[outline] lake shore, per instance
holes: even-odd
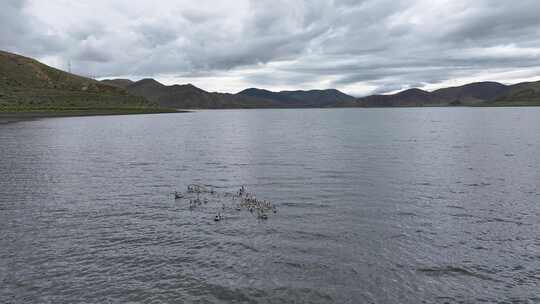
[[[14,111],[0,111],[0,124],[12,121],[31,118],[61,117],[86,116],[95,116],[118,115],[130,115],[153,114],[180,113],[187,113],[192,112],[187,110],[163,109],[91,109],[87,110],[50,110]]]

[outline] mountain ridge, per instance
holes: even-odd
[[[512,85],[506,85],[496,82],[487,82],[476,82],[463,85],[438,89],[431,92],[425,91],[418,89],[410,89],[393,94],[385,95],[373,95],[359,98],[354,106],[367,107],[396,107],[419,106],[501,106],[540,105],[540,81],[534,82],[519,83]]]
[[[358,98],[346,94],[336,89],[312,90],[285,90],[276,92],[258,88],[249,88],[234,94],[230,93],[208,92],[191,84],[165,85],[152,78],[146,78],[135,82],[129,79],[107,79],[99,81],[65,72],[46,65],[34,59],[0,50],[0,111],[48,110],[79,110],[116,108],[123,109],[129,108],[144,109],[173,108],[193,109],[204,108],[214,109],[231,108],[266,108],[385,107],[460,106],[540,106],[540,80],[509,85],[489,81],[471,83],[463,85],[438,89],[430,92],[417,88],[408,89],[394,94],[374,95]]]
[[[146,78],[129,84],[125,87],[128,92],[132,94],[144,97],[151,101],[158,103],[161,107],[170,107],[186,109],[205,108],[219,109],[220,108],[274,108],[281,107],[285,108],[290,107],[318,107],[331,106],[339,101],[345,100],[351,101],[356,98],[334,89],[325,90],[291,91],[272,92],[268,90],[253,88],[249,88],[235,94],[215,92],[209,92],[197,87],[192,84],[185,84],[181,85],[177,84],[168,86],[160,83],[156,80]],[[115,82],[115,79],[107,79],[108,83]]]
[[[72,111],[100,113],[144,112],[146,110],[150,112],[157,112],[157,105],[149,102],[143,98],[129,94],[126,90],[92,79],[66,72],[46,65],[34,59],[5,51],[0,51],[0,112],[33,112],[38,111],[45,112]]]
[[[492,81],[476,82],[463,85],[443,88],[432,91],[426,91],[419,88],[412,88],[392,94],[381,94],[355,98],[336,89],[312,90],[292,90],[272,91],[260,88],[248,88],[234,94],[228,93],[208,92],[191,84],[166,86],[153,79],[142,79],[127,86],[126,89],[133,94],[143,96],[163,106],[183,108],[263,108],[314,107],[320,108],[329,107],[413,107],[436,106],[469,106],[540,105],[540,82],[530,82],[507,85]],[[147,91],[138,89],[146,83],[153,83],[152,88]]]

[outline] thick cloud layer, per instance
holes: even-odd
[[[271,89],[320,88],[337,88],[356,95],[389,92],[415,86],[429,89],[481,80],[494,80],[509,82],[538,79],[540,74],[540,2],[536,0],[507,1],[503,0],[466,1],[462,0],[304,0],[237,0],[221,1],[207,0],[189,1],[104,0],[84,1],[56,0],[4,0],[0,5],[0,49],[35,57],[65,70],[70,61],[75,73],[96,77],[127,77],[131,78],[154,77],[166,83],[191,82],[205,89],[233,92],[248,87],[263,87]]]

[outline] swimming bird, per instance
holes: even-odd
[[[266,220],[268,218],[266,214],[262,211],[259,208],[258,210],[258,218],[261,219]]]

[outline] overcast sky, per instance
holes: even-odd
[[[206,0],[103,0],[83,1],[61,0],[1,0],[0,5],[0,49],[27,55],[65,70],[71,60],[73,73],[96,77],[126,77],[134,80],[151,77],[168,84],[189,82],[209,91],[236,92],[248,87],[260,87],[274,90],[291,89],[334,88],[359,96],[374,93],[385,93],[412,87],[429,89],[483,80],[493,80],[508,83],[540,79],[540,1],[536,0],[450,0],[302,0],[232,0],[228,1]]]

